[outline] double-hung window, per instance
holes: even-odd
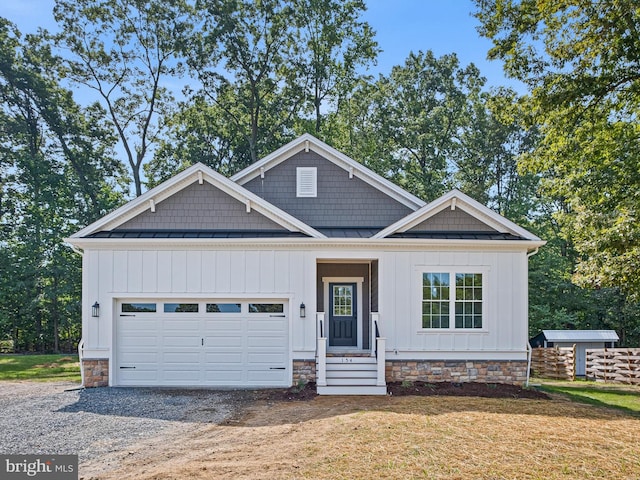
[[[483,329],[483,273],[472,273],[455,271],[427,272],[422,272],[422,329]]]

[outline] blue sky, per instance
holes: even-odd
[[[377,40],[383,51],[380,55],[373,73],[389,73],[393,65],[402,64],[410,52],[431,50],[438,56],[453,52],[457,54],[463,67],[473,62],[487,79],[489,86],[507,85],[524,92],[517,82],[504,78],[501,62],[486,60],[486,54],[492,43],[477,34],[476,29],[478,22],[471,14],[475,8],[472,0],[366,0],[368,7],[365,18],[377,33]],[[9,0],[0,2],[0,15],[17,24],[22,33],[34,32],[39,26],[55,30],[55,23],[52,17],[53,0]]]

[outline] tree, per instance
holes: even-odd
[[[451,186],[451,162],[458,154],[459,145],[456,138],[466,121],[470,101],[479,94],[484,81],[474,64],[461,69],[455,53],[437,58],[430,51],[410,54],[403,66],[395,66],[388,77],[381,76],[377,84],[377,92],[374,98],[374,105],[378,135],[393,142],[393,157],[388,169],[398,182],[418,196],[426,200],[433,200]]]
[[[575,280],[583,285],[618,288],[637,299],[640,295],[640,278],[637,274],[640,248],[640,146],[638,125],[640,70],[640,11],[633,0],[603,0],[599,2],[535,0],[477,0],[481,34],[493,40],[494,46],[489,55],[504,61],[506,74],[526,82],[531,92],[523,108],[530,115],[529,124],[540,126],[541,141],[537,149],[523,158],[523,167],[542,176],[541,185],[545,194],[566,204],[568,209],[556,213],[562,224],[562,235],[575,245],[578,254]]]
[[[299,31],[300,41],[294,44],[297,48],[297,67],[307,79],[304,83],[309,90],[304,94],[310,101],[314,117],[314,131],[317,136],[321,133],[324,114],[322,108],[324,101],[330,101],[336,108],[338,101],[352,90],[361,75],[358,71],[365,68],[375,60],[379,51],[372,29],[367,23],[360,20],[360,16],[367,9],[363,0],[293,0],[295,22]]]
[[[246,143],[248,155],[245,166],[255,162],[266,152],[271,151],[293,136],[292,126],[303,105],[305,85],[300,85],[299,73],[291,60],[296,38],[292,20],[295,15],[292,6],[280,0],[264,0],[257,2],[250,0],[201,0],[196,3],[196,10],[203,16],[201,29],[187,49],[192,53],[189,63],[202,85],[202,90],[196,94],[215,103],[224,121],[233,125],[233,129],[242,139],[234,139],[232,143],[237,144]]]
[[[3,274],[0,283],[0,327],[12,337],[15,348],[44,350],[60,348],[59,339],[65,335],[77,335],[79,326],[80,261],[61,240],[76,230],[79,226],[95,220],[117,205],[121,198],[114,193],[114,178],[120,174],[119,165],[112,157],[114,139],[100,120],[101,114],[94,108],[82,109],[73,101],[71,92],[60,87],[60,78],[54,75],[59,59],[53,55],[42,36],[27,36],[24,40],[12,24],[0,18],[0,158],[3,171],[0,218],[0,255]]]
[[[236,123],[225,121],[226,113],[218,103],[211,103],[201,96],[193,96],[189,101],[180,104],[176,113],[167,122],[169,129],[167,138],[161,142],[152,160],[144,166],[148,187],[153,187],[193,164],[200,162],[229,177],[251,162],[245,138]]]
[[[190,30],[187,5],[181,0],[169,0],[158,2],[151,0],[57,0],[53,15],[63,31],[55,37],[59,47],[70,54],[64,60],[64,72],[73,82],[93,90],[108,113],[111,125],[118,137],[132,175],[137,197],[142,194],[141,168],[151,147],[156,141],[163,127],[161,117],[169,113],[173,100],[172,94],[165,86],[167,79],[179,75],[182,69],[177,59],[180,43]]]
[[[538,177],[530,173],[518,172],[518,161],[521,155],[531,151],[536,145],[537,137],[535,129],[526,129],[518,110],[518,95],[511,89],[499,88],[470,98],[465,116],[466,120],[456,137],[459,146],[452,160],[455,165],[454,179],[456,187],[497,212],[517,223],[524,224],[528,222],[529,215],[538,209],[538,200],[536,196]]]

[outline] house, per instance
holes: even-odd
[[[541,239],[456,190],[430,203],[426,203],[310,135],[304,135],[229,179],[201,164],[194,165],[66,239],[83,255],[82,360],[85,386],[287,387],[302,381],[315,381],[320,394],[385,394],[387,381],[405,380],[506,382],[519,383],[526,379],[527,359],[528,257],[544,244]]]
[[[614,330],[544,330],[529,341],[532,348],[565,347],[571,347],[576,344],[576,357],[575,374],[578,376],[585,376],[586,368],[586,349],[593,349],[613,348],[615,343],[620,340],[617,334]]]

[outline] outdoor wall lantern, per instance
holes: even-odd
[[[304,303],[301,303],[300,306],[300,316],[301,318],[305,318],[306,316],[306,307]]]
[[[92,317],[99,317],[100,310],[100,306],[98,302],[96,301],[92,306]]]

